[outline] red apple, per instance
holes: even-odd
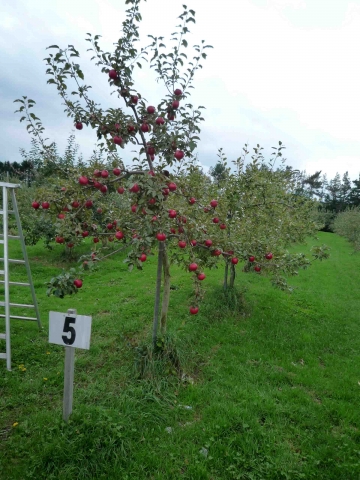
[[[191,263],[189,266],[189,271],[191,271],[192,272],[197,270],[198,269],[198,265],[195,263]]]
[[[221,223],[219,227],[221,227],[219,228],[223,230],[226,229],[226,225],[222,223],[222,225]]]
[[[95,177],[99,178],[101,175],[101,171],[97,169],[96,169],[93,174]]]
[[[130,100],[132,101],[130,102],[136,105],[138,102],[138,97],[134,95],[135,96],[131,96]]]
[[[80,202],[76,201],[73,201],[71,205],[72,205],[73,208],[79,208],[80,206]]]
[[[220,256],[222,252],[220,251],[222,250],[216,249],[212,251],[212,255],[215,256]]]
[[[168,120],[173,121],[175,118],[175,114],[171,112],[170,111],[167,115]]]
[[[202,210],[206,213],[207,213],[211,210],[210,209],[206,207]]]
[[[176,184],[172,182],[171,181],[168,185],[168,189],[172,192],[174,192],[177,188]]]
[[[123,187],[118,187],[117,191],[119,194],[123,194],[125,190]]]
[[[133,193],[139,193],[140,189],[139,185],[135,183],[129,190]]]
[[[156,199],[154,198],[150,198],[152,199],[149,199],[148,203],[151,205],[154,205],[156,203]]]
[[[232,259],[231,257],[231,263],[234,265],[238,264],[238,260],[239,261],[237,257],[233,257]]]
[[[117,167],[113,169],[113,173],[115,176],[119,176],[121,174],[121,170]]]
[[[190,307],[190,309],[189,310],[192,315],[196,315],[198,313],[199,309],[198,307]]]
[[[169,211],[169,218],[176,218],[177,214],[178,213],[174,210],[172,209],[170,210]]]
[[[189,200],[189,204],[193,205],[196,201],[197,200],[193,197],[192,196]]]
[[[156,237],[158,241],[165,241],[166,239],[166,235],[163,233],[157,233]]]
[[[143,133],[149,132],[149,125],[145,123],[143,123],[140,128],[142,132],[145,132]]]
[[[151,156],[155,155],[155,149],[152,145],[148,145],[147,148],[147,153]]]
[[[81,176],[79,179],[79,184],[82,185],[87,185],[89,181],[87,177],[85,176]]]
[[[115,227],[114,226],[112,223],[108,223],[107,225],[107,229],[110,230],[111,230]]]
[[[83,239],[84,238],[88,236],[89,234],[89,232],[87,231],[83,231],[82,234]]]
[[[128,132],[131,133],[135,131],[135,126],[131,124],[130,123],[127,127]]]
[[[178,89],[175,89],[174,93],[176,97],[177,96],[181,96],[182,94],[182,90]]]
[[[119,240],[123,239],[124,237],[124,235],[122,231],[118,231],[115,233],[115,237]]]
[[[35,209],[39,209],[40,205],[38,202],[34,201],[33,203],[32,201],[32,207]]]
[[[170,232],[173,234],[176,234],[176,230],[174,228],[170,228]]]
[[[157,216],[153,216],[152,219],[153,222],[158,220]]]
[[[273,258],[273,254],[270,252],[266,254],[265,257],[267,260],[271,260]]]
[[[211,247],[213,242],[211,241],[213,240],[208,239],[206,240],[204,241],[206,242],[204,242],[207,247]]]
[[[254,269],[256,272],[260,272],[261,271],[261,267],[258,265],[256,265]]]
[[[147,109],[147,113],[152,114],[156,113],[155,112],[155,107],[153,106],[148,106]]]
[[[212,221],[214,221],[212,222],[216,224],[219,223],[219,218],[218,217],[214,217]]]
[[[92,200],[87,200],[85,203],[85,207],[88,208],[92,208],[93,204]]]
[[[83,125],[82,122],[76,122],[75,124],[75,128],[79,130],[82,130],[83,129]]]
[[[140,255],[139,259],[141,262],[145,262],[147,258],[146,253],[145,255],[144,253]]]
[[[116,70],[115,69],[111,69],[108,73],[108,74],[110,78],[110,79],[114,80],[116,79],[118,75]]]
[[[178,229],[178,233],[180,234],[185,232],[184,231],[183,227],[179,227]]]
[[[174,155],[177,160],[181,160],[184,156],[184,152],[180,150],[176,150],[174,154]]]
[[[148,170],[148,175],[152,176],[153,178],[155,176],[155,172],[151,170],[149,172]]]
[[[98,209],[96,210],[98,214],[100,214],[104,211],[100,208],[96,208]]]
[[[100,182],[96,181],[94,181],[93,186],[98,189],[100,189],[102,185]]]
[[[191,240],[190,243],[194,248],[197,244],[197,241],[195,240]]]
[[[106,170],[102,170],[101,173],[101,177],[104,178],[108,178],[109,174],[110,173]]]
[[[158,125],[162,125],[166,122],[165,121],[163,117],[158,117],[155,121],[156,124]]]
[[[94,239],[93,237],[93,242],[96,243],[100,242],[99,241],[99,238],[95,237]]]
[[[114,136],[113,138],[113,142],[117,145],[121,145],[123,141],[122,137],[118,136]]]
[[[69,243],[68,242],[67,247],[71,249],[72,248],[74,247],[74,243]]]
[[[138,206],[134,204],[134,205],[131,206],[131,211],[134,213],[136,213]]]
[[[64,238],[59,236],[58,235],[55,239],[56,243],[62,244],[63,242],[64,244]]]
[[[81,288],[83,284],[82,280],[78,279],[75,279],[73,283],[76,287],[77,288]]]
[[[200,280],[201,281],[205,279],[206,277],[204,273],[200,273],[197,277],[199,281]]]
[[[65,214],[60,213],[60,215],[59,213],[57,217],[60,219],[64,219],[65,218]]]
[[[218,201],[216,200],[212,200],[210,203],[211,207],[216,208],[217,204],[218,206]]]
[[[50,205],[49,202],[42,202],[41,207],[42,205],[42,209],[49,209]]]
[[[164,196],[170,195],[169,194],[170,190],[168,188],[164,188],[162,191]]]
[[[186,248],[186,242],[184,241],[179,241],[178,244],[179,247],[183,249],[184,248]]]
[[[249,258],[249,262],[251,262],[251,263],[255,261],[255,256],[250,256]]]
[[[100,189],[100,190],[102,193],[106,193],[108,191],[108,187],[106,185],[102,185]]]
[[[179,106],[180,102],[178,100],[174,100],[172,103],[172,108],[175,110],[179,108]]]

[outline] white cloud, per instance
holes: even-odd
[[[287,155],[291,164],[298,168],[312,171],[321,169],[329,173],[349,171],[353,179],[359,172],[359,151],[360,71],[358,53],[360,42],[360,1],[334,0],[222,0],[221,5],[213,0],[193,0],[187,4],[196,10],[197,25],[189,27],[193,33],[189,43],[197,43],[203,38],[215,47],[196,78],[193,103],[207,106],[199,153],[200,162],[207,167],[215,163],[217,148],[223,147],[229,158],[237,158],[245,142],[264,145],[268,151],[281,139],[287,147]],[[54,43],[63,46],[72,43],[80,49],[85,60],[91,56],[85,52],[89,45],[84,39],[87,32],[101,34],[104,50],[111,49],[119,34],[124,16],[124,5],[112,0],[99,0],[50,2],[43,0],[15,0],[4,7],[0,21],[0,44],[5,62],[1,73],[2,128],[0,132],[4,156],[18,160],[18,146],[26,146],[24,125],[14,126],[14,120],[7,117],[12,108],[13,99],[23,94],[35,95],[42,118],[59,143],[65,143],[71,124],[65,115],[55,88],[46,85],[44,58],[46,46]],[[144,34],[167,35],[173,31],[177,16],[182,10],[182,0],[148,0],[142,7],[143,24],[140,31]],[[95,98],[109,106],[116,98],[108,96],[107,84],[98,69],[83,60],[85,77],[94,87]],[[137,75],[139,89],[151,103],[156,103],[163,93],[162,85],[153,84],[153,76],[144,70]],[[95,136],[84,130],[77,136],[85,156],[92,152]]]

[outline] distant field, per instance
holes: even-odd
[[[225,304],[221,287],[223,269],[206,272],[207,293],[196,318],[188,314],[191,282],[189,273],[172,267],[172,295],[170,303],[168,360],[146,363],[145,348],[150,338],[155,281],[156,257],[151,257],[142,270],[128,273],[122,257],[110,259],[95,272],[84,275],[84,285],[79,294],[62,300],[46,297],[45,281],[60,271],[49,262],[50,257],[60,263],[59,248],[49,254],[41,244],[28,248],[44,329],[40,334],[35,324],[12,321],[13,372],[7,372],[5,362],[0,362],[0,479],[187,479],[243,479],[250,480],[273,479],[360,480],[360,257],[342,237],[320,232],[318,242],[331,246],[331,258],[290,279],[295,291],[291,295],[274,289],[266,277],[239,272],[236,282],[242,293]],[[47,343],[49,310],[64,311],[75,307],[79,314],[94,316],[90,351],[76,350],[74,412],[68,425],[62,422],[64,348]],[[30,302],[28,291],[15,292],[17,301]],[[19,278],[22,266],[15,266],[11,273],[13,281]],[[311,239],[308,245],[296,247],[297,251],[308,252],[315,242]],[[144,368],[144,376],[139,377],[140,365]]]

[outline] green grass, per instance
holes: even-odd
[[[320,242],[331,246],[331,259],[314,265],[289,282],[297,288],[291,295],[274,289],[265,277],[239,272],[236,284],[243,294],[225,300],[221,288],[222,270],[207,272],[207,292],[198,316],[188,316],[191,285],[189,274],[173,267],[173,287],[169,317],[169,354],[176,353],[183,368],[178,376],[171,361],[153,358],[140,379],[138,366],[144,359],[141,348],[150,340],[156,264],[156,257],[150,258],[143,271],[127,272],[121,258],[109,260],[95,272],[85,275],[83,288],[76,296],[64,299],[46,298],[44,282],[60,270],[48,260],[57,261],[58,250],[49,254],[40,244],[28,249],[45,331],[39,333],[35,324],[12,321],[13,372],[7,372],[4,360],[0,364],[0,478],[9,479],[206,479],[210,480],[225,479],[317,479],[351,480],[360,478],[360,435],[359,431],[360,361],[359,313],[360,309],[360,259],[344,239],[332,234],[320,233]],[[93,316],[91,347],[89,351],[76,350],[74,410],[68,425],[62,421],[62,403],[64,348],[47,343],[48,311],[64,311],[75,307],[80,314]],[[15,291],[17,301],[30,301],[29,295]],[[21,266],[12,269],[12,279],[20,278]],[[297,247],[298,251],[308,251],[314,242]]]

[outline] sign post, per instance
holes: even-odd
[[[73,309],[69,309],[67,313],[54,312],[50,312],[49,329],[49,343],[59,344],[65,347],[64,389],[63,404],[63,420],[67,422],[72,412],[73,397],[74,379],[75,348],[90,349],[91,324],[92,318],[85,316],[77,315],[77,311]]]

